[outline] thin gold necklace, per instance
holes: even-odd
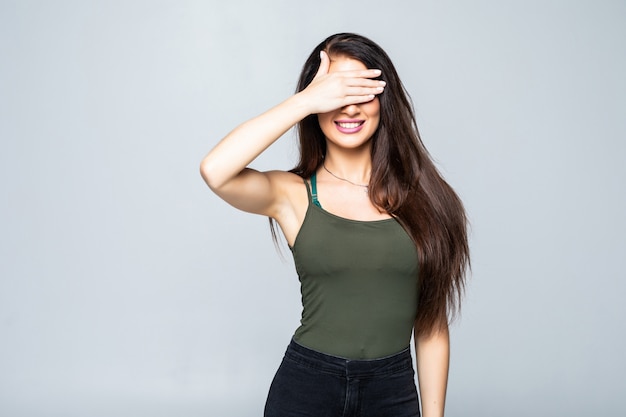
[[[349,180],[338,176],[329,170],[328,169],[325,165],[325,163],[323,163],[323,168],[332,176],[340,180],[351,184],[355,186],[361,187],[365,189],[365,192],[368,192],[369,185],[366,185],[355,183]]]

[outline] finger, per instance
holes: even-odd
[[[343,75],[343,77],[352,78],[368,79],[375,78],[381,75],[381,70],[375,69],[368,69],[364,70],[356,70],[340,71],[336,73]]]
[[[370,95],[350,96],[346,97],[342,106],[342,107],[350,105],[366,103],[371,101],[375,99],[376,95],[374,94],[368,94]]]
[[[322,76],[327,74],[330,66],[330,60],[326,52],[322,50],[321,52],[320,50],[320,65],[314,79],[316,79]]]
[[[383,87],[383,89],[386,85],[386,82],[382,80],[373,80],[366,78],[352,78],[347,80],[346,85],[353,87],[368,87],[372,88]]]
[[[381,94],[384,90],[384,86],[378,86],[376,87],[350,87],[346,89],[346,96],[353,96],[357,97],[362,96],[376,95]]]

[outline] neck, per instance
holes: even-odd
[[[324,166],[335,175],[357,184],[368,184],[370,179],[371,169],[371,158],[368,149],[367,152],[353,153],[332,153],[328,152],[324,161]]]

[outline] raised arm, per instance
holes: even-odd
[[[277,199],[275,185],[272,181],[272,173],[261,173],[245,167],[295,124],[310,113],[302,96],[295,95],[268,111],[240,125],[227,135],[203,160],[201,164],[201,174],[208,186],[219,196],[227,202],[235,207],[245,211],[271,216],[273,206]]]
[[[237,127],[218,143],[201,162],[201,173],[208,186],[219,196],[233,206],[245,211],[274,217],[286,202],[282,182],[287,174],[278,172],[259,172],[245,167],[295,124],[308,115],[326,112],[348,105],[370,101],[378,94],[382,92],[381,82],[371,79],[381,74],[378,70],[349,71],[329,73],[330,60],[326,52],[321,52],[321,65],[314,79],[308,87],[275,107]]]
[[[429,336],[415,336],[415,342],[417,361],[417,370],[423,417],[443,417],[444,411],[448,377],[450,348],[448,327],[446,326],[442,329],[435,330]]]

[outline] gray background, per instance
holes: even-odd
[[[414,100],[423,137],[446,177],[464,199],[472,222],[473,272],[461,320],[452,327],[452,358],[447,411],[449,416],[621,416],[625,414],[626,339],[624,334],[626,171],[626,3],[622,1],[314,1],[0,1],[0,416],[260,416],[267,388],[299,318],[298,283],[285,245],[282,260],[272,245],[266,219],[233,210],[209,192],[197,172],[203,155],[233,127],[290,95],[307,54],[328,34],[352,30],[372,38],[389,52]],[[260,169],[288,169],[295,163],[296,147],[290,133],[253,164]]]

